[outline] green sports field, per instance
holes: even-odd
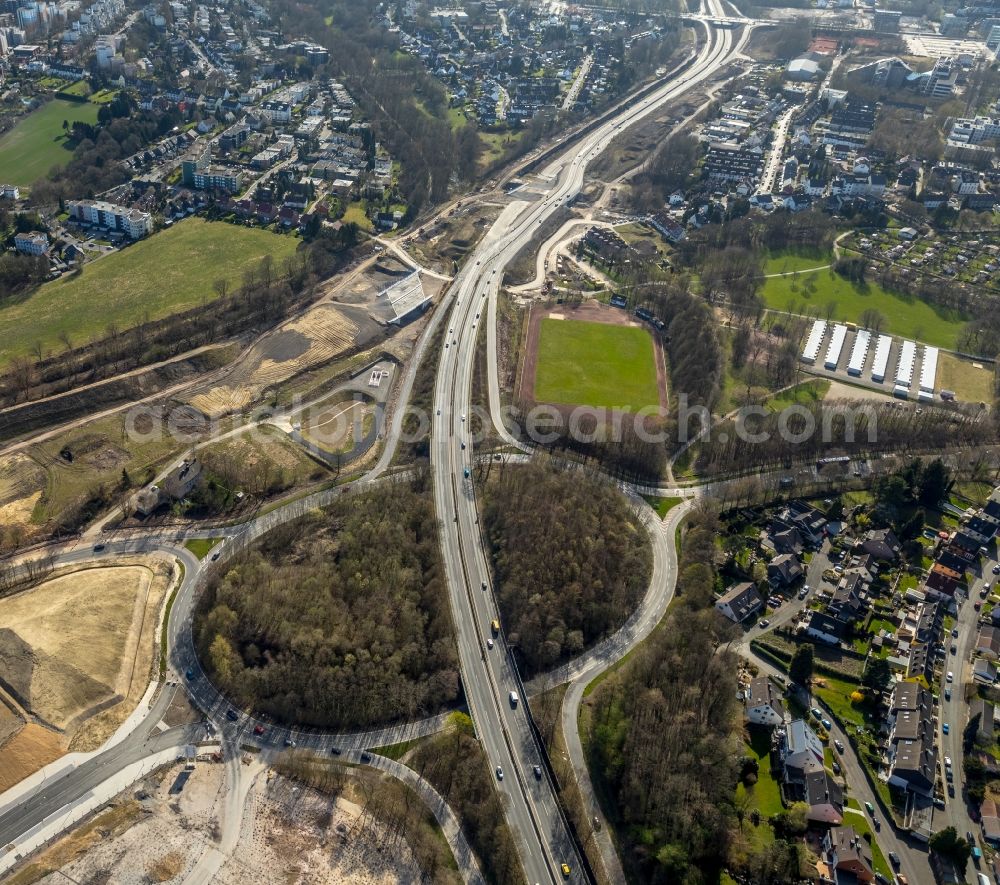
[[[61,350],[60,333],[67,332],[74,347],[104,335],[109,324],[114,323],[121,331],[137,324],[147,316],[154,320],[217,298],[212,282],[226,277],[233,288],[239,284],[244,269],[257,264],[266,253],[273,257],[276,270],[279,274],[286,258],[295,252],[299,239],[263,230],[192,218],[151,236],[123,250],[86,265],[80,275],[45,284],[27,298],[0,307],[0,367],[14,356],[30,354],[39,340],[45,352]]]
[[[74,102],[54,99],[25,117],[10,131],[0,137],[0,180],[25,187],[47,174],[53,166],[66,164],[72,158],[72,152],[66,147],[66,135],[62,127],[64,119],[71,124],[75,121],[96,124],[99,108],[97,104],[89,102]]]
[[[659,404],[655,353],[651,336],[646,329],[575,320],[544,318],[540,324],[534,393],[536,401],[557,404],[585,405],[634,411]]]

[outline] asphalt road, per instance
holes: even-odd
[[[937,760],[941,777],[945,777],[944,756],[952,759],[956,796],[946,796],[945,812],[935,810],[934,829],[940,829],[947,824],[955,827],[961,837],[970,832],[978,838],[981,827],[971,819],[964,786],[963,759],[963,733],[968,719],[969,709],[965,699],[965,687],[972,682],[971,661],[977,638],[979,613],[973,604],[981,599],[980,592],[984,580],[991,582],[997,579],[990,573],[995,561],[984,561],[982,577],[971,582],[971,598],[967,599],[956,594],[956,603],[959,607],[954,629],[958,629],[958,637],[947,635],[944,639],[947,654],[943,660],[940,691],[938,746],[940,750]],[[969,864],[970,881],[974,881],[977,870],[971,860]],[[949,671],[953,673],[954,681],[949,684],[946,677]],[[945,736],[942,728],[947,722],[950,732]],[[951,699],[945,697],[945,689],[951,689]],[[951,654],[950,647],[954,642],[957,653]]]
[[[562,882],[561,863],[569,863],[571,881],[586,881],[547,776],[537,779],[531,769],[542,760],[525,718],[523,703],[511,704],[508,693],[520,684],[501,635],[493,649],[487,648],[490,620],[497,616],[491,593],[482,591],[490,576],[479,530],[473,483],[462,475],[473,455],[460,445],[469,433],[463,416],[469,412],[476,329],[487,304],[493,312],[503,269],[549,215],[580,192],[587,163],[599,155],[618,132],[706,78],[731,59],[743,42],[733,31],[707,28],[708,37],[696,62],[680,77],[608,120],[540,173],[547,195],[541,201],[519,207],[514,220],[489,232],[452,285],[449,346],[442,350],[436,390],[432,451],[436,503],[443,525],[442,542],[457,627],[464,688],[477,730],[492,765],[505,772],[500,787],[529,882]],[[168,532],[157,531],[108,541],[98,556],[166,551],[179,558],[185,569],[168,625],[171,674],[222,729],[227,744],[248,739],[265,746],[284,745],[286,740],[325,751],[371,746],[437,730],[438,717],[414,724],[357,735],[329,735],[279,729],[236,713],[235,722],[228,717],[229,707],[202,673],[193,652],[189,629],[195,589],[205,563],[173,542]],[[144,719],[126,738],[38,789],[0,816],[0,846],[15,842],[19,835],[98,785],[125,766],[169,745],[206,736],[205,726],[156,731],[177,686],[166,685]],[[241,525],[209,532],[227,539],[224,554],[275,527],[352,490],[343,486],[312,495]],[[378,477],[388,468],[402,421],[402,409],[397,409],[391,418],[386,446],[375,468],[356,488]],[[60,566],[95,559],[95,552],[88,543],[61,551],[54,562]],[[437,311],[415,354],[414,367],[446,311]],[[405,376],[398,401],[407,402],[415,372]],[[256,725],[262,725],[264,734],[253,733]],[[495,331],[491,359],[495,364]]]
[[[490,587],[491,576],[478,521],[474,482],[474,442],[468,425],[477,331],[500,286],[504,269],[550,215],[580,192],[587,164],[599,155],[618,132],[713,73],[732,56],[737,42],[732,31],[710,29],[698,61],[675,83],[669,84],[603,124],[543,169],[534,188],[543,192],[540,200],[520,207],[513,219],[507,211],[488,232],[456,278],[449,294],[453,299],[446,345],[442,350],[435,387],[431,458],[436,509],[442,524],[442,544],[467,702],[485,751],[506,799],[507,818],[519,848],[528,882],[561,882],[561,864],[568,864],[571,881],[587,881],[549,779],[533,777],[532,769],[544,756],[534,738],[524,711],[525,698],[513,704],[510,692],[524,694],[501,631],[491,630],[491,621],[499,617]],[[496,351],[489,351],[487,364],[495,363]],[[488,348],[495,347],[495,336],[489,336]]]

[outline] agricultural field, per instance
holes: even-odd
[[[66,332],[75,346],[103,334],[111,323],[124,330],[147,318],[154,320],[216,298],[212,282],[223,277],[236,287],[245,269],[258,263],[263,256],[271,254],[278,269],[295,252],[299,241],[293,237],[274,234],[263,230],[192,218],[117,252],[86,265],[80,273],[43,285],[28,298],[0,307],[0,366],[14,356],[27,355],[39,341],[45,351],[60,348],[59,335]]]
[[[885,318],[884,332],[953,350],[964,322],[960,317],[942,315],[926,302],[889,292],[873,281],[860,286],[827,269],[809,271],[806,267],[813,259],[786,257],[773,265],[780,268],[783,262],[792,262],[792,275],[767,277],[760,292],[766,307],[772,310],[815,315],[841,321],[860,323],[863,312],[869,309],[878,310]]]
[[[540,402],[635,410],[658,405],[660,399],[654,346],[648,330],[638,327],[546,317],[541,320],[534,389],[535,399]]]
[[[77,121],[93,124],[97,122],[99,105],[91,102],[75,102],[53,99],[25,117],[11,130],[0,137],[0,169],[5,182],[27,187],[48,173],[53,167],[66,164],[72,157],[62,125],[64,121],[72,122]]]

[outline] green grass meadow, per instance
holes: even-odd
[[[108,325],[114,322],[121,331],[142,322],[147,315],[152,321],[216,298],[212,282],[225,277],[235,288],[244,269],[255,264],[265,255],[270,253],[279,272],[286,257],[293,255],[299,242],[296,238],[257,229],[192,218],[151,236],[123,250],[85,265],[79,276],[63,278],[44,285],[27,297],[0,307],[0,367],[14,357],[29,354],[40,341],[45,352],[60,349],[59,334],[66,331],[73,346],[80,346],[94,337],[103,336]]]
[[[544,318],[540,327],[535,385],[535,398],[538,402],[611,408],[635,411],[659,404],[655,353],[651,336],[645,328],[573,320]]]
[[[35,181],[47,175],[53,166],[66,164],[72,157],[62,125],[64,119],[71,124],[76,121],[92,124],[97,122],[99,105],[91,102],[75,102],[53,99],[21,120],[15,127],[0,138],[0,177],[4,182],[22,186],[29,186]]]
[[[873,281],[860,286],[827,269],[786,276],[766,278],[761,291],[765,306],[772,310],[826,317],[831,306],[833,320],[859,323],[864,311],[871,308],[880,311],[887,320],[882,331],[953,350],[964,322],[962,317],[941,313],[925,302],[887,291]],[[784,257],[767,268],[768,273],[781,273],[789,263],[788,271],[801,270],[815,259]]]

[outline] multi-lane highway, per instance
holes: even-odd
[[[478,519],[475,484],[474,441],[470,426],[472,385],[477,333],[497,295],[504,269],[550,215],[580,192],[587,164],[598,156],[619,131],[713,74],[733,57],[744,38],[727,29],[706,28],[706,39],[697,58],[678,81],[667,84],[606,121],[542,170],[534,189],[539,199],[506,212],[485,236],[453,283],[447,336],[441,353],[435,388],[431,456],[436,510],[442,525],[442,545],[457,636],[465,696],[491,766],[506,797],[507,814],[529,882],[585,881],[579,858],[544,768],[535,775],[544,755],[532,733],[524,707],[525,698],[515,701],[511,693],[523,693],[501,630],[491,623],[500,618],[491,590],[491,577]],[[488,363],[495,362],[494,336],[488,336]],[[494,423],[505,438],[510,438],[494,407]],[[713,11],[722,14],[721,1],[712,0]],[[490,404],[496,406],[491,376]]]
[[[498,616],[490,589],[490,574],[479,528],[472,471],[473,445],[468,421],[476,336],[490,309],[489,362],[495,364],[495,307],[504,268],[550,215],[580,192],[586,168],[620,131],[717,72],[741,47],[747,35],[703,25],[706,36],[698,55],[682,76],[618,111],[541,171],[537,201],[514,203],[485,237],[450,289],[451,311],[438,311],[431,323],[447,322],[449,330],[441,353],[435,393],[432,444],[435,501],[442,526],[442,543],[458,637],[464,690],[478,733],[506,799],[505,806],[529,882],[586,881],[526,716],[523,697],[514,703],[509,692],[522,690],[500,630],[495,635],[489,623]],[[96,755],[0,815],[0,845],[14,842],[30,823],[41,821],[87,792],[125,765],[157,750],[197,736],[198,728],[153,732],[178,686],[169,686],[160,693],[141,726],[114,747]],[[104,554],[167,551],[180,558],[185,570],[168,628],[174,674],[199,704],[236,742],[257,724],[241,715],[235,723],[227,719],[228,706],[203,676],[194,657],[189,632],[193,589],[206,564],[155,532],[108,544]],[[274,511],[246,525],[224,530],[230,548],[344,492],[334,489]],[[268,728],[264,742],[302,741],[328,752],[341,738]],[[381,459],[358,487],[379,477],[388,465],[403,417],[400,408],[393,417]],[[512,439],[500,421],[498,384],[491,364],[490,397],[494,422],[505,438]],[[65,565],[95,557],[90,545],[60,553],[56,564]],[[342,736],[346,748],[380,735]],[[403,381],[400,402],[405,403],[414,378],[411,371]],[[722,0],[711,0],[712,14],[723,14]],[[433,336],[423,335],[421,350]]]

